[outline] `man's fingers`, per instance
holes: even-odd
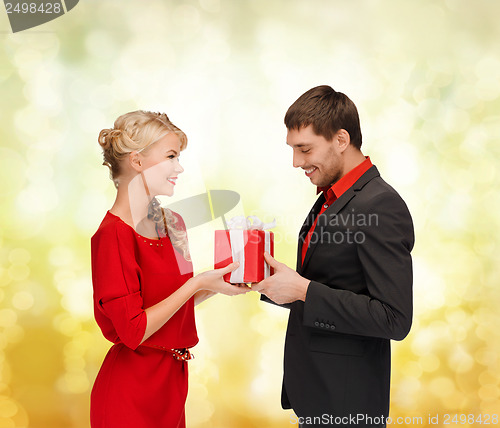
[[[265,288],[266,282],[266,280],[264,280],[258,283],[252,283],[251,285],[251,289],[258,292],[262,293]]]
[[[269,253],[265,252],[264,253],[264,257],[266,261],[269,265],[275,269],[278,269],[280,263],[273,258]]]

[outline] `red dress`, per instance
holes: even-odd
[[[167,323],[140,345],[146,326],[146,315],[144,310],[167,297],[192,277],[192,266],[171,244],[169,238],[149,239],[137,234],[133,228],[108,211],[99,228],[91,240],[92,277],[94,292],[94,311],[96,320],[105,337],[114,343],[105,358],[91,393],[91,428],[180,428],[185,427],[184,409],[188,386],[187,362],[175,359],[170,350],[193,347],[198,341],[194,316],[194,299],[192,298],[171,317]],[[185,227],[181,218],[177,215],[179,227]]]

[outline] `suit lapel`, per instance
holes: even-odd
[[[313,224],[317,214],[321,211],[321,206],[325,203],[326,199],[322,192],[306,217],[306,219],[303,224],[299,233],[299,239],[297,257],[297,265],[296,269],[299,274],[302,269],[302,248],[303,244],[308,232]]]
[[[355,184],[340,196],[318,219],[318,223],[315,229],[315,231],[321,238],[322,230],[326,224],[326,218],[338,213],[355,197],[357,192],[361,190],[366,184],[374,178],[380,175],[376,167],[372,166],[357,180]],[[313,222],[317,213],[321,210],[321,206],[324,202],[325,198],[322,194],[310,212],[306,221],[302,227],[300,234],[299,249],[298,254],[297,265],[301,272],[305,269],[313,253],[317,246],[319,240],[315,240],[310,244],[305,256],[304,263],[300,264],[302,252],[302,244],[312,224],[310,221],[312,214]]]
[[[334,214],[338,214],[340,211],[355,195],[353,188],[350,188],[344,193],[318,218],[318,222],[315,229],[315,234],[319,235],[319,239],[312,240],[306,253],[302,267],[302,269],[305,269],[320,240],[322,235],[322,231],[326,224],[326,219],[330,216]]]

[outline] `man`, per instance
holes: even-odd
[[[390,373],[390,339],[401,340],[409,333],[412,317],[412,265],[410,253],[414,243],[412,219],[406,205],[396,191],[381,178],[377,169],[361,151],[362,138],[357,110],[350,98],[328,86],[318,86],[306,92],[293,103],[286,113],[287,143],[293,150],[293,166],[302,169],[321,194],[309,213],[300,232],[296,272],[266,254],[266,260],[275,270],[275,274],[252,287],[263,294],[262,298],[290,308],[284,355],[284,375],[282,393],[282,405],[284,409],[292,408],[298,416],[290,422],[304,426],[385,426],[389,411]]]

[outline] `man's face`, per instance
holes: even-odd
[[[338,132],[330,141],[321,136],[314,133],[312,125],[298,129],[288,130],[287,137],[287,144],[293,148],[293,166],[302,168],[307,176],[313,184],[319,187],[325,187],[330,185],[339,180],[343,174],[343,160],[338,142]]]

